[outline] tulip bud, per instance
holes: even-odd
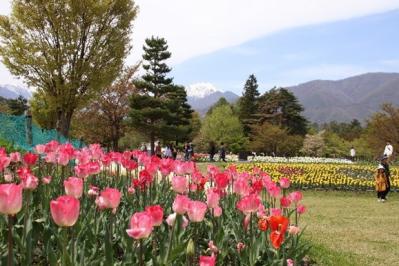
[[[190,239],[187,246],[186,251],[187,256],[189,256],[190,257],[195,255],[195,247],[194,243],[192,239]]]

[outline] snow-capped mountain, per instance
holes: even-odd
[[[186,88],[187,96],[190,97],[203,98],[214,93],[218,91],[214,85],[210,83],[198,83],[190,85]]]
[[[27,99],[30,99],[32,96],[32,91],[31,91],[28,89],[23,87],[12,85],[0,85],[0,96],[7,99],[15,99],[19,97],[20,95]]]
[[[188,102],[194,110],[198,112],[202,115],[205,115],[209,108],[217,102],[220,98],[224,97],[228,101],[232,103],[236,101],[240,97],[232,92],[228,91],[224,92],[217,89],[213,84],[209,83],[198,83],[188,86],[186,89]]]

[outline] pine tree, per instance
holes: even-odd
[[[171,70],[164,61],[171,57],[166,40],[162,38],[153,37],[145,40],[143,60],[144,59],[143,67],[146,72],[139,80],[135,81],[136,93],[130,98],[130,105],[131,109],[130,114],[131,123],[134,128],[148,136],[151,146],[151,152],[154,153],[154,143],[156,139],[174,140],[179,131],[179,127],[188,124],[191,116],[191,109],[187,103],[187,96],[184,88],[173,84],[173,79],[166,76]]]
[[[244,90],[243,94],[238,103],[239,107],[239,117],[243,125],[244,133],[248,136],[251,131],[251,125],[257,121],[254,116],[258,111],[258,99],[260,94],[258,88],[257,80],[254,74],[251,74],[245,83]]]

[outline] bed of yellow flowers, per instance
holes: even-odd
[[[281,163],[248,163],[236,165],[239,171],[249,171],[258,168],[269,173],[269,175],[278,180],[282,177],[289,177],[293,186],[304,188],[317,188],[343,190],[374,190],[374,178],[376,171],[376,165],[369,165],[329,164],[290,163],[279,164]],[[398,191],[399,189],[399,166],[390,166],[391,178],[391,189]]]

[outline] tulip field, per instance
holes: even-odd
[[[237,164],[237,169],[244,172],[249,171],[264,171],[268,173],[276,180],[278,180],[282,177],[289,177],[290,180],[293,187],[307,189],[312,188],[316,188],[336,190],[357,191],[374,191],[375,187],[375,180],[374,182],[377,164],[373,165],[355,164],[340,164],[296,163],[243,163],[238,165]],[[399,190],[399,167],[391,166],[391,190]]]
[[[307,208],[302,204],[302,193],[292,188],[292,184],[298,184],[295,175],[282,175],[274,170],[258,168],[245,170],[243,165],[231,165],[223,170],[209,164],[205,172],[200,172],[195,163],[152,157],[140,151],[106,152],[98,145],[94,144],[78,150],[71,145],[52,141],[44,145],[37,145],[32,152],[21,154],[17,152],[9,153],[0,148],[0,265],[228,265],[300,265],[310,249],[301,239],[303,232],[300,222]]]

